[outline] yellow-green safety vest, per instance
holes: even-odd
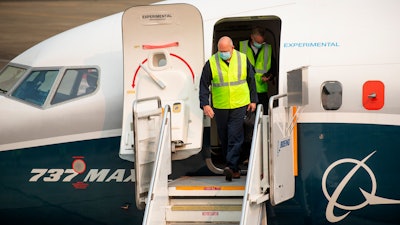
[[[229,65],[228,65],[220,58],[218,53],[214,54],[209,60],[211,70],[212,74],[212,83],[211,91],[212,95],[213,107],[219,109],[233,109],[241,107],[250,104],[250,93],[248,85],[246,80],[247,74],[247,62],[246,55],[236,50],[234,50],[231,57]]]
[[[246,54],[251,64],[254,66],[255,70],[255,77],[256,87],[257,93],[263,93],[268,91],[268,87],[267,83],[262,81],[262,78],[263,74],[267,73],[269,70],[271,66],[271,58],[272,50],[271,45],[265,44],[259,49],[258,58],[254,60],[254,56],[251,48],[249,48],[249,40],[244,40],[246,41],[241,41],[239,47],[240,52]]]

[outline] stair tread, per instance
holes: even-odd
[[[175,209],[171,208],[166,211],[166,221],[171,222],[186,222],[186,224],[196,224],[193,222],[202,223],[207,222],[212,224],[225,223],[235,223],[240,222],[241,214],[241,205],[233,206],[224,209],[222,208],[201,208],[197,209],[191,208],[179,208]]]
[[[239,222],[223,222],[225,223],[217,222],[204,222],[206,223],[200,222],[190,222],[184,221],[186,222],[167,222],[167,225],[186,225],[190,224],[197,225],[214,225],[212,224],[219,225],[238,225],[241,223]]]
[[[208,222],[204,223],[200,222],[201,223],[197,222],[191,222],[193,223],[188,222],[184,221],[186,222],[167,222],[167,225],[186,225],[190,224],[197,225],[214,225],[212,224],[221,225],[238,225],[241,223],[237,222],[229,222],[225,223],[217,222]]]
[[[224,176],[185,176],[170,182],[168,185],[169,187],[169,195],[172,196],[243,196],[245,189],[246,176],[239,179],[234,179],[230,182],[226,181]]]
[[[174,211],[240,211],[242,210],[242,206],[241,204],[239,205],[175,205],[171,207],[171,210]]]
[[[242,177],[239,179],[234,179],[230,182],[226,181],[224,176],[185,176],[178,179],[171,181],[168,185],[169,187],[181,189],[192,189],[197,190],[202,189],[207,190],[215,188],[220,188],[226,190],[241,190],[245,188],[246,177]]]

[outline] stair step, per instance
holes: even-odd
[[[166,209],[166,221],[173,222],[206,222],[210,223],[221,222],[225,223],[240,222],[242,205],[213,205],[209,206],[205,205],[204,206],[194,205],[180,205],[178,206],[171,206]]]
[[[167,222],[167,225],[186,225],[190,224],[195,225],[238,225],[241,223],[237,222],[228,222],[224,223],[218,222],[213,223],[207,222],[206,223],[200,222]]]
[[[173,181],[169,183],[169,196],[244,196],[246,177],[242,177],[239,179],[233,179],[231,182],[225,181],[225,177],[221,176],[198,176],[194,177],[183,177]]]
[[[170,206],[187,205],[195,205],[199,206],[208,205],[241,205],[243,202],[243,197],[231,197],[227,198],[217,197],[205,198],[203,197],[195,198],[191,197],[193,198],[170,198]]]
[[[171,207],[172,212],[173,211],[241,211],[242,207],[242,205],[175,205]]]
[[[188,224],[197,225],[238,225],[241,223],[237,222],[214,222],[216,223],[212,222],[213,223],[208,222],[204,223],[205,222],[167,222],[167,225],[190,225]]]

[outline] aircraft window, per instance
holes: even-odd
[[[26,69],[18,67],[12,66],[7,66],[0,74],[0,92],[3,93],[7,93],[17,82],[22,76],[25,73]]]
[[[68,69],[65,73],[53,99],[50,104],[55,104],[69,100],[78,97],[89,94],[93,92],[97,89],[98,81],[98,70],[93,68],[88,69]]]
[[[43,70],[41,71],[32,71],[16,89],[12,94],[12,96],[39,106],[43,105],[56,78],[59,70]]]
[[[337,110],[341,107],[342,103],[342,86],[340,82],[334,81],[327,81],[329,82],[325,82],[322,86],[321,97],[322,105],[325,110]]]

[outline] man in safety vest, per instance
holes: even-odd
[[[271,45],[265,43],[265,30],[260,27],[256,27],[252,29],[252,31],[249,40],[241,41],[239,44],[239,51],[245,54],[248,58],[250,62],[255,68],[255,76],[256,86],[259,103],[263,105],[264,114],[268,114],[268,81],[272,79],[273,72],[271,67],[274,67],[274,63],[272,59],[272,50]]]
[[[200,83],[200,91],[199,96],[200,102],[200,106],[203,110],[205,115],[211,118],[215,116],[218,134],[226,160],[226,166],[223,171],[227,181],[231,181],[234,178],[240,178],[239,164],[240,150],[244,139],[243,124],[243,120],[247,110],[255,111],[256,107],[257,97],[254,76],[254,70],[252,66],[245,55],[234,49],[234,45],[230,37],[224,36],[219,39],[218,44],[218,52],[212,56],[206,63],[203,68]],[[212,105],[209,100],[210,93],[212,98]]]

